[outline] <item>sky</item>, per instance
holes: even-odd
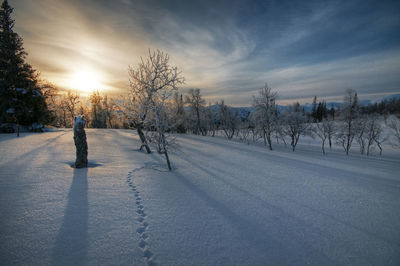
[[[149,50],[159,49],[169,54],[171,65],[179,67],[186,83],[180,87],[184,93],[188,88],[199,88],[207,101],[214,102],[223,98],[228,105],[247,106],[251,104],[252,97],[266,84],[278,93],[280,102],[287,103],[297,100],[301,102],[311,102],[313,96],[330,101],[342,100],[346,90],[352,88],[356,90],[361,99],[377,99],[386,95],[400,93],[400,1],[250,1],[230,1],[114,0],[9,0],[9,4],[14,8],[15,31],[23,37],[25,49],[28,53],[27,61],[41,73],[41,77],[63,88],[77,90],[83,93],[95,89],[110,95],[125,95],[129,89],[128,66],[137,67],[141,57],[146,57]]]

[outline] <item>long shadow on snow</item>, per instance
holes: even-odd
[[[354,176],[355,173],[351,171],[328,166],[323,166],[301,160],[285,157],[273,152],[269,153],[265,152],[261,152],[254,149],[251,150],[245,145],[238,147],[235,145],[231,145],[221,142],[213,141],[210,143],[203,143],[210,145],[217,145],[223,148],[234,149],[242,153],[246,153],[252,156],[262,156],[269,160],[281,165],[284,162],[285,167],[297,168],[305,170],[321,173],[320,178],[327,178],[338,179],[367,188],[375,192],[378,187],[382,189],[387,193],[389,189],[396,197],[400,191],[400,181],[388,179],[366,174],[362,174],[362,176]],[[340,170],[340,175],[333,175],[337,170]]]
[[[74,169],[73,175],[73,179],[68,196],[68,202],[66,208],[62,225],[57,237],[53,251],[52,264],[55,265],[87,265],[88,243],[88,185],[87,176],[88,168],[83,168],[81,169]]]
[[[19,137],[16,136],[16,133],[0,133],[1,135],[0,142],[7,141],[13,139],[21,139],[25,137],[30,136],[32,134],[42,134],[40,133],[29,133],[23,132],[23,133],[21,132]]]
[[[344,156],[343,150],[337,147],[330,151],[329,152],[329,147],[326,147],[327,154],[324,156],[321,150],[316,149],[319,146],[312,146],[314,149],[310,149],[310,145],[304,144],[298,144],[296,147],[296,152],[292,153],[290,145],[283,147],[283,144],[279,144],[275,146],[274,151],[283,152],[290,154],[295,154],[300,152],[304,155],[313,156],[317,156],[321,158],[333,158],[340,159],[342,163],[346,163],[348,158],[360,159],[364,162],[369,162],[374,163],[379,162],[379,164],[384,164],[388,166],[395,164],[398,164],[399,160],[398,158],[392,156],[386,157],[374,155],[368,156],[359,154],[359,152],[351,151],[349,156]],[[263,145],[261,147],[260,143],[253,143],[247,144],[239,140],[235,139],[228,140],[225,138],[220,136],[216,137],[189,135],[185,135],[180,138],[186,140],[191,140],[203,143],[203,144],[209,142],[208,144],[222,144],[228,146],[232,145],[243,146],[247,147],[247,149],[256,148],[261,148],[265,150],[265,152],[270,152],[267,147]],[[204,138],[204,140],[199,141],[199,138]]]
[[[121,132],[118,130],[103,129],[105,130],[103,131],[110,135],[112,141],[111,145],[118,145],[118,143],[120,147],[123,147],[123,151],[127,152],[128,154],[133,151],[137,151],[140,146],[140,142],[139,138],[135,133],[134,131],[130,132],[130,131],[126,132],[126,134],[122,134],[125,132]],[[128,146],[127,147],[126,142],[123,142],[121,138],[125,138],[127,140],[131,141],[132,144]],[[91,134],[95,134],[98,132],[91,132]]]
[[[43,148],[48,146],[54,142],[61,137],[68,133],[69,132],[65,132],[63,133],[58,135],[58,136],[51,138],[47,139],[44,144],[39,146],[32,150],[20,155],[13,159],[11,160],[15,161],[19,161],[23,162],[27,161],[24,159],[37,152],[41,152],[41,151]],[[39,134],[50,134],[48,133],[36,133]],[[9,161],[5,162],[6,163]]]
[[[227,181],[222,177],[211,171],[203,167],[197,163],[192,160],[190,160],[186,157],[180,157],[184,160],[191,164],[211,177],[213,177],[228,186],[229,186],[245,196],[245,198],[250,198],[258,202],[260,207],[267,207],[272,211],[271,214],[275,214],[274,219],[278,219],[281,220],[281,224],[285,224],[289,219],[293,221],[300,227],[299,231],[304,232],[311,230],[321,236],[328,236],[327,232],[324,232],[319,229],[315,227],[309,229],[310,225],[304,222],[292,215],[286,212],[277,206],[273,205],[253,194]],[[400,243],[395,240],[388,239],[377,234],[369,231],[337,218],[336,216],[332,215],[309,206],[301,203],[280,193],[279,198],[283,199],[290,203],[306,209],[315,214],[328,218],[328,219],[362,233],[374,239],[377,239],[391,245],[395,246],[400,247]],[[219,173],[223,172],[229,175],[232,174],[219,168],[220,169],[216,169]],[[312,236],[312,232],[309,232],[306,235]],[[281,219],[281,218],[285,218],[285,221]],[[288,231],[290,231],[288,227]]]
[[[323,254],[314,250],[309,246],[304,246],[304,243],[299,239],[287,239],[290,241],[282,241],[282,235],[289,229],[279,223],[281,221],[272,219],[267,223],[261,223],[252,219],[247,219],[236,213],[223,203],[212,197],[202,190],[179,172],[174,172],[174,174],[181,183],[224,217],[236,230],[240,235],[241,239],[254,249],[258,250],[263,258],[253,263],[266,263],[265,259],[268,258],[268,262],[276,265],[280,264],[293,265],[298,265],[305,264],[311,260],[315,263],[327,265],[336,264]]]

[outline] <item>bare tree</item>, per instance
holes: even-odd
[[[66,97],[65,93],[61,93],[59,88],[55,85],[46,81],[42,81],[40,85],[43,94],[46,99],[47,106],[51,114],[51,120],[50,124],[59,127],[67,127],[71,125],[68,121],[67,117],[68,113]]]
[[[59,99],[59,103],[58,104],[60,113],[60,117],[61,125],[64,127],[68,127],[70,126],[68,122],[67,115],[68,110],[67,107],[67,102],[65,98],[66,97],[63,97]]]
[[[253,96],[253,102],[254,110],[255,114],[256,124],[261,128],[264,140],[264,144],[268,143],[270,150],[272,150],[272,145],[271,136],[274,130],[275,116],[276,111],[277,113],[275,101],[277,97],[277,93],[271,91],[271,90],[266,83],[264,87],[265,88],[261,88],[258,96]]]
[[[329,119],[324,119],[326,120],[323,120],[319,123],[315,123],[311,125],[311,133],[321,139],[322,143],[322,149],[324,156],[325,154],[325,143],[328,139],[330,151],[331,150],[332,144],[332,139],[335,132],[335,128],[333,120]]]
[[[204,114],[205,118],[206,130],[214,137],[216,132],[218,128],[217,123],[217,118],[216,113],[215,113],[211,104],[210,102],[206,108],[205,107]]]
[[[156,143],[158,153],[164,154],[167,164],[169,170],[172,170],[168,152],[171,145],[174,141],[174,138],[170,138],[169,131],[175,126],[176,122],[171,120],[173,116],[171,112],[172,108],[169,108],[169,104],[168,99],[172,96],[172,92],[178,88],[175,87],[167,87],[158,91],[153,95],[152,100],[152,108],[150,117],[152,117],[154,127],[156,128],[156,132],[152,135],[152,143]]]
[[[337,129],[334,121],[332,117],[332,119],[328,118],[328,119],[323,120],[324,126],[328,137],[329,147],[330,151],[332,148],[332,141],[335,135]]]
[[[367,144],[368,125],[366,124],[369,122],[369,118],[367,115],[363,115],[358,117],[354,124],[355,132],[355,136],[356,140],[360,147],[360,153],[363,155],[365,152]]]
[[[110,100],[106,94],[103,98],[102,104],[104,115],[104,116],[106,127],[110,128],[114,128],[113,121],[115,115],[115,111],[117,106],[112,98]]]
[[[367,145],[367,156],[369,156],[370,152],[370,147],[375,143],[378,147],[380,151],[380,155],[381,155],[383,150],[382,145],[382,144],[385,140],[385,139],[382,134],[382,127],[380,123],[379,122],[379,117],[374,115],[370,116],[369,115],[365,128],[366,126],[366,132],[365,136]]]
[[[284,116],[286,125],[285,130],[286,135],[288,135],[291,139],[292,152],[293,150],[294,152],[300,137],[300,136],[304,135],[307,133],[308,129],[307,119],[304,113],[301,109],[299,103],[295,103],[297,104],[292,105],[286,112]]]
[[[42,81],[41,85],[42,91],[43,94],[46,99],[47,106],[51,114],[51,119],[50,124],[58,126],[60,126],[59,111],[60,110],[59,105],[59,99],[60,97],[59,88],[55,85],[46,81]]]
[[[247,143],[248,144],[250,144],[250,138],[252,137],[253,127],[252,121],[250,113],[248,113],[246,118],[242,121],[240,123],[237,133],[240,140]]]
[[[136,68],[130,66],[128,70],[130,83],[130,94],[129,100],[126,106],[126,113],[133,125],[137,130],[139,136],[142,143],[141,148],[145,147],[147,153],[151,153],[148,143],[143,130],[149,114],[154,106],[155,101],[154,97],[158,98],[157,93],[164,90],[175,89],[178,85],[183,83],[184,80],[177,68],[169,65],[169,56],[161,51],[152,52],[149,50],[148,58],[145,59],[141,58],[141,61]]]
[[[255,113],[254,111],[250,113],[247,119],[249,124],[249,128],[252,140],[254,143],[257,141],[258,137],[257,122]]]
[[[103,97],[100,93],[99,91],[95,91],[89,96],[90,106],[90,116],[91,126],[94,128],[106,128],[106,121],[103,106]]]
[[[68,111],[70,116],[71,125],[73,124],[75,119],[77,106],[78,105],[80,101],[80,97],[78,93],[77,92],[73,92],[70,90],[69,89],[65,98],[65,107]]]
[[[341,112],[342,124],[338,136],[338,141],[343,147],[347,156],[348,154],[353,140],[356,135],[356,121],[358,117],[359,113],[358,99],[356,91],[349,89],[346,93],[344,100],[344,106]]]
[[[176,92],[174,93],[173,102],[173,113],[175,117],[176,123],[176,125],[173,131],[179,133],[186,133],[185,120],[185,115],[184,106],[183,95]]]
[[[392,146],[395,147],[400,148],[400,120],[397,118],[393,116],[394,117],[389,118],[387,122],[387,126],[391,129],[393,136],[394,134],[395,139],[396,140],[392,142]]]
[[[275,125],[274,123],[275,131],[275,136],[277,144],[279,144],[279,140],[281,140],[284,144],[286,148],[287,144],[285,137],[286,135],[285,115],[276,114],[275,118]]]
[[[205,101],[202,97],[200,93],[200,89],[196,88],[197,89],[191,89],[190,88],[189,93],[190,94],[185,97],[185,103],[189,105],[191,113],[195,118],[195,128],[193,133],[196,134],[200,134],[202,130],[201,125],[201,112],[204,107],[205,103]]]
[[[223,100],[220,101],[222,102],[218,103],[219,111],[219,119],[221,127],[223,130],[225,134],[228,139],[232,139],[237,129],[238,122],[239,122],[237,114],[232,112],[232,111],[229,106],[225,105]]]

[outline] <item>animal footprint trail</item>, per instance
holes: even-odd
[[[136,185],[134,183],[132,175],[135,171],[142,169],[140,168],[129,172],[127,179],[127,184],[131,189],[135,196],[136,210],[138,216],[137,220],[140,225],[136,232],[139,236],[139,242],[138,247],[143,253],[144,260],[147,265],[158,265],[154,260],[154,253],[150,250],[148,242],[148,238],[147,230],[149,226],[148,222],[146,220],[147,214],[146,216],[145,210],[140,193],[137,189]]]

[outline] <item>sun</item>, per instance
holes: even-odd
[[[85,93],[89,93],[96,90],[100,90],[102,87],[101,78],[99,74],[94,70],[89,68],[85,68],[87,69],[82,69],[73,73],[71,76],[70,86],[75,90],[77,90]]]

